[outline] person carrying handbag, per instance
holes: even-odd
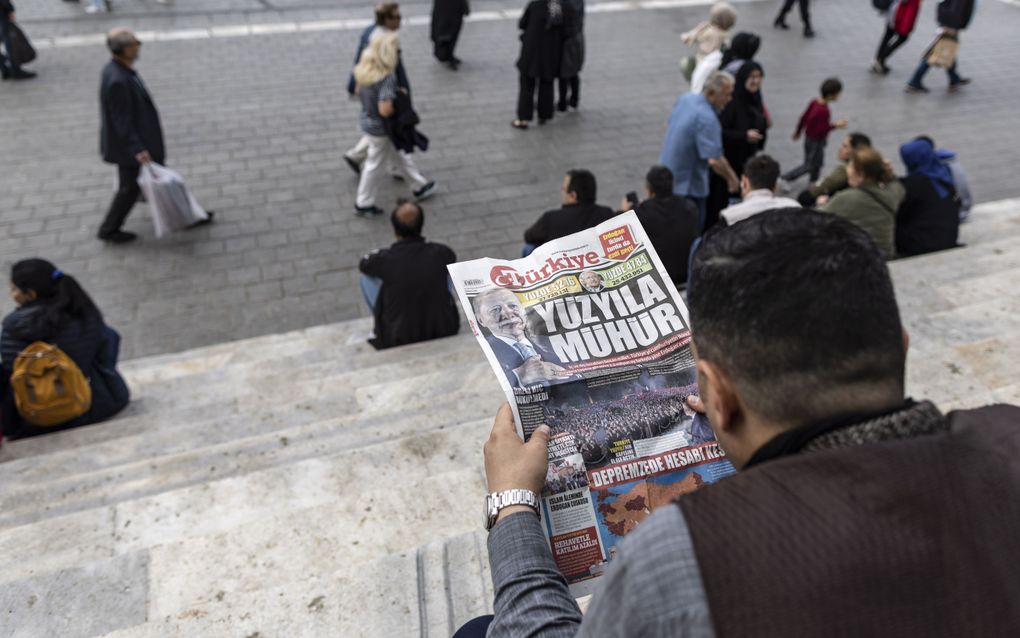
[[[36,77],[36,73],[22,69],[21,64],[28,61],[20,59],[18,49],[15,45],[15,39],[19,38],[22,43],[27,45],[27,41],[16,24],[16,18],[15,9],[10,0],[0,0],[0,40],[6,54],[0,53],[0,74],[3,80],[17,80],[30,79]]]
[[[938,33],[934,42],[926,50],[918,66],[904,89],[909,93],[928,93],[929,89],[922,84],[923,78],[931,66],[940,66],[946,69],[949,80],[949,92],[956,92],[963,86],[970,83],[971,79],[960,76],[957,70],[960,31],[967,28],[973,16],[976,0],[940,0],[937,9]]]

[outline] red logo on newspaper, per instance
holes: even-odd
[[[601,234],[600,239],[607,259],[616,260],[622,260],[635,250],[636,246],[629,226],[623,226]]]
[[[538,283],[563,270],[579,270],[598,265],[601,260],[596,252],[591,251],[582,254],[570,255],[564,253],[559,256],[548,257],[540,268],[528,270],[522,273],[507,265],[494,266],[490,272],[490,279],[495,285],[509,289],[518,289],[529,285]]]

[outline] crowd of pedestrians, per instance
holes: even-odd
[[[675,285],[682,288],[690,278],[689,266],[703,235],[713,227],[738,224],[766,210],[802,205],[844,217],[865,230],[888,260],[952,247],[972,200],[959,157],[924,136],[904,143],[899,152],[908,174],[896,179],[889,163],[861,132],[846,135],[838,151],[839,165],[822,177],[827,138],[832,131],[847,126],[847,119],[833,119],[831,109],[843,89],[838,77],[826,79],[803,113],[792,137],[804,137],[804,161],[781,175],[778,163],[765,153],[774,121],[764,98],[765,67],[755,59],[763,38],[751,31],[734,32],[739,13],[727,2],[713,5],[706,20],[684,34],[679,43],[695,49],[681,74],[690,74],[690,90],[681,92],[668,116],[658,164],[647,171],[644,200],[629,192],[616,210],[598,203],[596,176],[582,167],[569,171],[560,184],[560,207],[543,213],[523,234],[523,256],[545,243],[610,219],[619,212],[634,209]],[[390,216],[397,242],[361,260],[361,291],[376,320],[372,344],[384,348],[456,333],[459,322],[445,267],[456,259],[451,249],[423,237],[425,213],[419,203],[434,194],[438,186],[418,169],[414,153],[430,146],[419,129],[398,35],[403,16],[397,2],[377,5],[374,22],[359,35],[347,91],[360,105],[360,139],[343,157],[358,177],[355,214],[374,218],[386,213],[378,201],[379,185],[386,175],[401,180],[410,198],[398,201]],[[118,167],[118,189],[96,234],[104,241],[120,244],[137,238],[123,229],[124,220],[140,197],[139,177],[149,163],[163,164],[167,154],[157,105],[135,68],[143,43],[130,29],[118,28],[108,33],[107,42],[112,58],[102,72],[100,97],[102,159]],[[519,92],[514,128],[527,128],[536,115],[540,124],[551,120],[555,112],[578,108],[585,53],[584,0],[531,0],[520,17]],[[924,91],[921,79],[932,64],[946,68],[952,90],[969,82],[958,74],[956,61],[960,32],[970,24],[974,9],[973,0],[942,0],[938,6],[939,33],[907,87]],[[462,63],[455,53],[464,18],[470,11],[467,0],[435,0],[431,32],[435,59],[455,71]],[[883,75],[890,72],[886,62],[914,28],[920,2],[901,0],[887,6],[887,26],[871,69]],[[0,62],[6,80],[33,77],[19,66],[12,40],[19,33],[11,0],[0,0],[0,37],[5,55]],[[37,287],[17,296],[26,307],[40,304],[48,295]],[[807,1],[799,2],[806,35],[813,35]],[[793,2],[785,2],[775,24],[782,29]],[[83,371],[93,363],[77,353],[71,357]],[[116,349],[102,364],[112,369]],[[784,195],[800,190],[796,202]],[[810,184],[795,184],[805,174]],[[52,326],[38,334],[56,334]]]

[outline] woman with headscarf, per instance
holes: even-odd
[[[769,125],[761,91],[764,69],[755,61],[744,62],[736,74],[733,97],[719,115],[722,132],[724,155],[739,178],[742,174],[746,161],[764,149]],[[712,173],[710,177],[710,193],[707,205],[706,228],[714,224],[720,211],[728,205],[730,195],[725,180]]]
[[[760,37],[755,34],[748,32],[739,32],[733,38],[730,46],[724,51],[722,59],[720,69],[735,75],[739,70],[743,63],[752,60],[760,47],[761,41]]]
[[[886,28],[879,45],[874,62],[871,67],[871,72],[882,75],[887,75],[891,69],[885,63],[889,56],[907,41],[915,26],[921,3],[921,0],[895,0],[886,13]]]
[[[901,180],[906,193],[897,213],[895,240],[897,253],[901,256],[917,255],[952,248],[957,245],[959,226],[959,202],[950,169],[939,158],[930,138],[922,137],[902,145],[899,152],[909,174]]]
[[[562,51],[565,35],[571,31],[573,15],[569,4],[565,4],[560,0],[532,0],[525,9],[519,22],[521,49],[516,65],[520,74],[517,118],[511,122],[514,128],[526,129],[534,115],[537,89],[537,106],[539,123],[543,124],[554,116],[553,80],[560,77]]]

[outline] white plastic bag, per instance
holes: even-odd
[[[208,214],[189,193],[180,174],[154,162],[144,164],[139,174],[138,183],[150,207],[157,238],[171,232],[186,228],[198,222],[208,219]]]

